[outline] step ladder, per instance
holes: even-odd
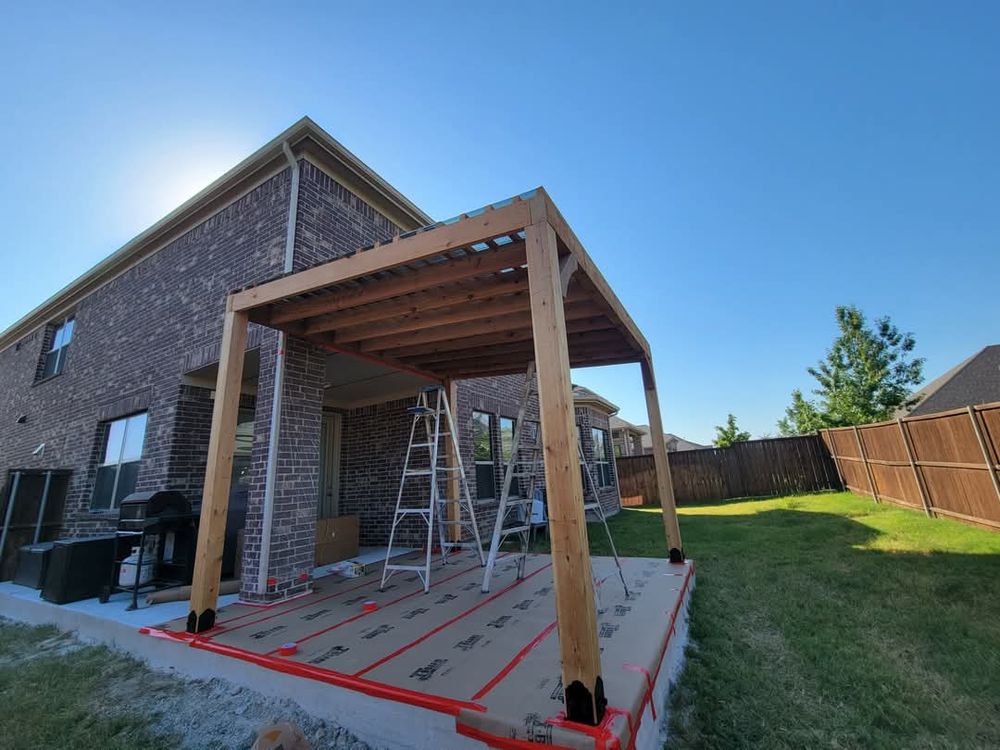
[[[513,436],[511,454],[505,473],[500,502],[485,566],[482,591],[488,592],[500,547],[509,537],[515,537],[521,546],[516,554],[517,580],[523,577],[526,558],[530,547],[532,531],[532,510],[536,488],[544,486],[544,464],[540,428],[526,446],[522,440],[522,432],[528,406],[537,389],[534,361],[526,369],[524,389]],[[593,513],[603,525],[626,596],[629,592],[621,564],[599,496],[592,472],[583,452],[582,439],[577,438],[578,458],[584,474],[584,513]],[[523,496],[511,496],[514,479],[518,480],[518,488],[528,487]]]
[[[442,562],[447,564],[451,552],[461,549],[476,549],[481,564],[485,564],[482,544],[461,456],[454,419],[443,386],[434,385],[421,388],[414,406],[406,410],[413,417],[380,586],[381,591],[395,571],[415,572],[423,584],[424,592],[429,591],[431,583],[431,563],[435,526],[437,530]],[[426,549],[423,563],[417,565],[392,563],[396,534],[401,522],[416,517],[427,524]],[[427,493],[418,499],[407,497],[405,491],[409,482],[426,483]],[[456,459],[453,466],[442,465],[448,454],[440,448],[443,439]],[[449,497],[448,492],[457,474],[459,497]]]

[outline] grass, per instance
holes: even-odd
[[[691,639],[687,664],[672,701],[671,748],[799,748],[806,747],[953,748],[1000,747],[1000,535],[840,493],[682,507],[680,513],[686,551],[696,562],[697,583],[692,602]],[[658,508],[627,509],[612,520],[616,544],[625,556],[660,556],[665,551]],[[608,552],[603,534],[592,534],[594,553]]]
[[[103,696],[111,683],[143,669],[138,663],[102,647],[90,646],[82,647],[52,627],[31,627],[0,620],[0,734],[2,746],[8,750],[37,750],[41,748],[122,749],[140,748],[153,750],[178,747],[174,738],[150,733],[144,717],[121,715],[120,707],[106,705]]]

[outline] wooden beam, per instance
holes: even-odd
[[[445,262],[423,266],[403,275],[381,279],[376,283],[368,283],[299,301],[285,303],[274,307],[268,314],[257,321],[268,325],[279,325],[323,314],[338,312],[402,296],[420,290],[424,290],[495,273],[508,269],[517,269],[524,265],[524,241],[518,241]]]
[[[416,355],[441,353],[490,345],[533,340],[529,321],[527,326],[502,331],[492,334],[483,334],[421,344],[398,346],[381,350],[400,358]],[[591,316],[581,319],[567,321],[567,332],[572,333],[587,331],[603,331],[614,330],[613,324],[602,316]]]
[[[412,355],[401,358],[404,362],[412,360],[418,361],[424,366],[434,363],[445,363],[487,355],[500,355],[525,351],[533,353],[533,344],[529,336],[523,340],[495,344],[491,343],[482,344],[477,341],[470,341],[470,346],[465,349],[434,353]],[[575,347],[583,347],[594,348],[605,345],[609,350],[618,344],[625,345],[617,331],[600,331],[572,334],[568,336],[569,347],[571,354]]]
[[[530,213],[527,202],[515,199],[512,203],[497,209],[488,209],[480,214],[401,238],[370,250],[345,257],[236,293],[233,303],[234,310],[246,310],[408,264],[431,258],[493,238],[519,231],[529,223]]]
[[[512,362],[529,362],[532,358],[534,346],[501,353],[492,353],[488,347],[481,352],[462,359],[438,362],[430,365],[420,361],[421,367],[436,368],[448,373],[489,369],[496,366],[504,366]],[[597,349],[581,349],[569,357],[570,366],[575,366],[573,362],[586,362],[592,359],[602,363],[615,362],[634,361],[642,356],[633,350],[599,348]]]
[[[436,310],[420,311],[410,314],[363,325],[337,330],[334,335],[336,340],[340,342],[358,341],[371,338],[419,331],[441,326],[456,326],[474,321],[529,311],[527,288],[508,296],[497,297],[481,300],[475,304],[464,304]],[[587,298],[577,296],[577,300]]]
[[[576,444],[576,430],[555,231],[548,223],[539,223],[526,228],[526,243],[537,374],[540,418],[542,432],[557,619],[566,715],[569,720],[595,726],[601,721],[606,704],[601,673],[595,604],[581,479]]]
[[[567,295],[570,283],[574,274],[579,266],[577,259],[575,255],[569,254],[560,259],[560,276],[562,292],[564,299]]]
[[[527,290],[527,272],[522,268],[476,282],[464,281],[446,285],[430,291],[415,292],[401,297],[314,317],[303,321],[302,330],[307,334],[344,329],[360,325],[447,308],[462,306],[475,307],[471,303],[517,294]]]
[[[678,522],[674,493],[660,409],[659,400],[651,358],[647,357],[641,361],[642,378],[647,410],[657,484],[669,558],[674,562],[684,561],[683,545]]]
[[[188,632],[197,633],[211,628],[215,622],[227,517],[232,467],[248,322],[247,312],[232,309],[233,298],[229,296],[225,314],[203,494],[187,627]]]
[[[531,208],[531,222],[545,220],[553,227],[559,239],[576,258],[579,268],[594,286],[614,314],[613,320],[620,322],[623,331],[631,338],[634,345],[648,357],[652,355],[647,341],[591,258],[544,188],[539,187],[535,197],[527,203]]]
[[[359,342],[360,351],[384,351],[395,347],[450,340],[458,336],[465,337],[501,332],[524,327],[530,323],[531,315],[529,311],[498,315],[469,323],[459,327],[451,324],[443,325],[412,332],[400,333],[372,338]],[[581,300],[567,305],[566,317],[575,319],[591,317],[599,312],[591,300]]]
[[[446,464],[449,469],[447,474],[446,485],[447,499],[452,501],[461,499],[461,490],[458,466],[462,460],[461,456],[455,453],[451,438],[444,441],[446,453]],[[457,523],[460,519],[462,505],[458,502],[448,502],[447,507],[449,524],[448,528],[450,541],[455,542],[461,541],[461,526]],[[462,423],[456,411],[458,403],[458,386],[457,381],[450,379],[444,382],[445,393],[456,427]]]

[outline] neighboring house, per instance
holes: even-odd
[[[664,438],[668,452],[686,451],[707,448],[711,446],[694,443],[671,433],[664,433]],[[642,432],[642,448],[644,454],[652,454],[652,441],[650,435],[648,425],[642,425],[638,427]]]
[[[636,456],[643,454],[642,438],[645,433],[643,429],[616,416],[612,416],[609,420],[615,456],[622,457]]]
[[[919,400],[913,408],[900,410],[896,417],[917,416],[969,406],[1000,401],[1000,343],[987,346],[928,384],[913,396]]]
[[[41,539],[98,534],[116,527],[120,500],[133,491],[177,489],[199,506],[203,486],[226,295],[290,270],[299,270],[431,223],[431,218],[306,117],[0,334],[0,471],[5,505],[16,492],[16,515],[0,513],[10,524],[4,557],[31,539],[42,494],[46,497]],[[282,418],[274,469],[274,518],[269,559],[260,553],[279,335],[276,330],[250,323],[233,472],[233,492],[244,499],[231,505],[232,522],[245,527],[243,597],[268,598],[258,592],[264,576],[281,582],[267,596],[290,594],[298,571],[312,569],[312,545],[301,545],[298,517],[358,515],[362,545],[386,545],[410,427],[407,409],[426,380],[413,373],[332,351],[321,356],[296,339],[288,339],[281,399]],[[523,384],[521,375],[458,381],[454,406],[464,460],[484,537],[490,534]],[[617,408],[582,388],[576,411],[586,458],[597,467],[606,512],[617,512],[619,501],[611,463],[608,418]],[[295,423],[312,418],[311,399],[322,399],[322,425]],[[317,482],[317,497],[303,497],[302,482]],[[537,405],[528,414],[537,422]]]

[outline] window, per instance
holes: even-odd
[[[91,508],[95,510],[114,509],[121,499],[134,491],[140,464],[147,420],[147,413],[139,413],[126,418],[115,420],[107,425],[104,453],[97,474]]]
[[[477,493],[479,500],[495,498],[495,479],[492,440],[493,416],[489,414],[473,411],[473,440]]]
[[[613,479],[608,434],[606,430],[596,428],[592,428],[594,479],[600,487],[608,487],[613,486]]]
[[[499,425],[501,456],[504,465],[510,462],[513,452],[514,438],[516,423],[516,419],[501,416],[499,419]]]
[[[69,318],[54,328],[49,350],[44,353],[41,373],[38,379],[45,379],[60,374],[64,368],[67,350],[73,334],[74,324],[74,318]]]

